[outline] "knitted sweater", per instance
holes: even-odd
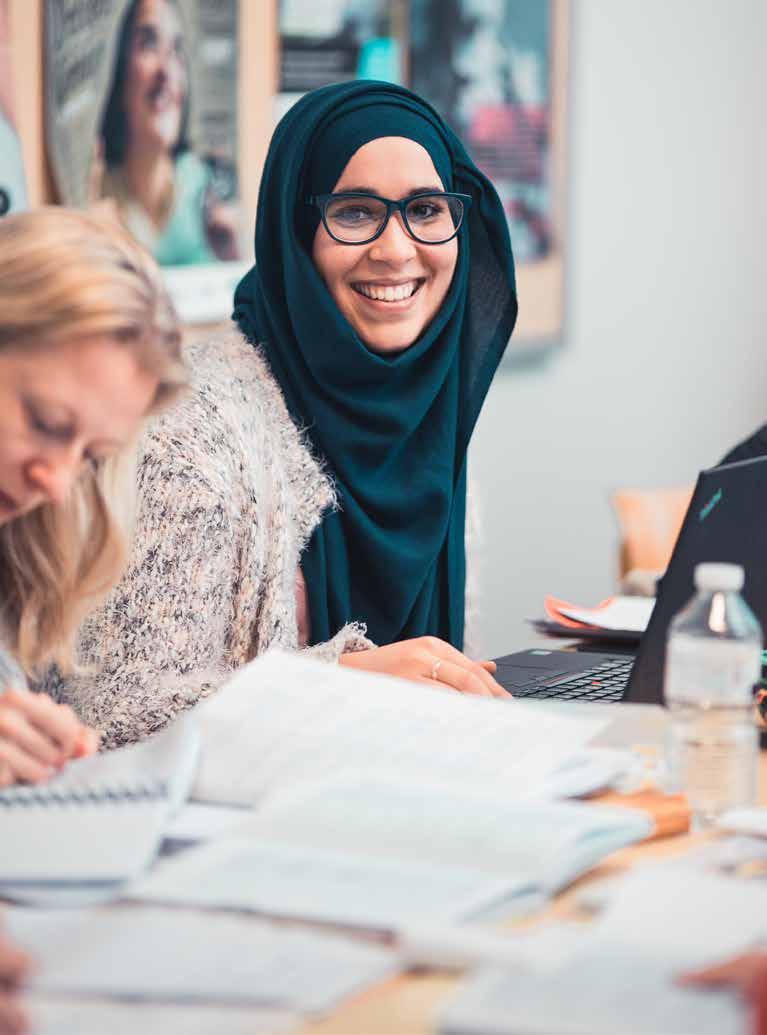
[[[324,511],[335,504],[334,490],[287,412],[281,392],[261,354],[234,329],[216,341],[189,345],[185,353],[193,385],[178,405],[151,423],[139,450],[137,513],[132,554],[123,579],[101,608],[85,620],[78,642],[79,671],[64,680],[54,668],[35,687],[72,706],[83,721],[103,731],[103,746],[111,747],[140,739],[157,730],[224,683],[232,671],[273,645],[297,650],[296,576],[301,552]],[[350,623],[328,642],[306,649],[315,658],[335,662],[343,652],[372,647],[361,625]],[[468,563],[466,606],[466,651],[474,641],[470,625],[476,618],[474,583],[476,564]],[[467,554],[477,542],[476,507],[470,494],[467,509]]]
[[[221,340],[188,346],[186,356],[193,388],[175,407],[152,423],[140,445],[137,511],[133,553],[124,577],[103,606],[85,621],[78,644],[80,670],[65,680],[53,669],[37,688],[72,706],[83,721],[104,731],[103,743],[109,747],[143,738],[216,689],[232,671],[271,646],[297,649],[296,578],[300,553],[325,509],[335,504],[333,490],[287,413],[281,393],[261,356],[234,331]],[[362,626],[351,624],[340,630],[330,642],[307,649],[315,657],[335,662],[342,652],[370,647]]]

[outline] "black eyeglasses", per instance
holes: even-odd
[[[393,211],[399,211],[405,229],[415,241],[425,244],[444,244],[456,236],[471,202],[470,195],[442,192],[422,193],[397,201],[366,193],[342,192],[308,197],[306,202],[320,208],[323,225],[332,239],[343,244],[362,245],[370,243],[383,234]]]

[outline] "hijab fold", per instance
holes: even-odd
[[[262,348],[284,394],[288,408],[335,481],[340,506],[315,531],[300,562],[307,586],[312,643],[326,641],[348,621],[366,621],[370,638],[380,644],[430,633],[463,648],[465,577],[466,450],[479,412],[514,325],[517,311],[513,261],[504,211],[494,188],[469,158],[459,140],[432,107],[404,88],[385,83],[358,81],[322,88],[304,96],[283,118],[273,136],[261,181],[256,231],[256,263],[236,288],[234,317],[248,340]],[[341,313],[312,261],[311,247],[320,212],[305,202],[308,195],[330,193],[350,158],[365,143],[383,136],[403,136],[418,141],[429,153],[446,190],[470,194],[473,201],[459,235],[458,259],[450,288],[438,313],[414,345],[394,356],[370,352]]]

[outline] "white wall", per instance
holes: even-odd
[[[613,590],[617,571],[617,532],[607,498],[614,486],[683,484],[767,418],[767,148],[765,140],[767,88],[767,2],[758,0],[573,0],[571,51],[569,225],[567,268],[568,317],[562,345],[537,369],[501,369],[489,396],[474,438],[472,458],[483,496],[485,557],[482,574],[483,640],[489,656],[524,646],[531,637],[523,618],[540,613],[545,592],[594,603]]]

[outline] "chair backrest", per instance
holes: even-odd
[[[622,536],[620,560],[620,576],[633,569],[642,569],[661,572],[666,569],[692,496],[693,488],[689,486],[663,489],[622,489],[614,492],[611,501],[617,517]]]

